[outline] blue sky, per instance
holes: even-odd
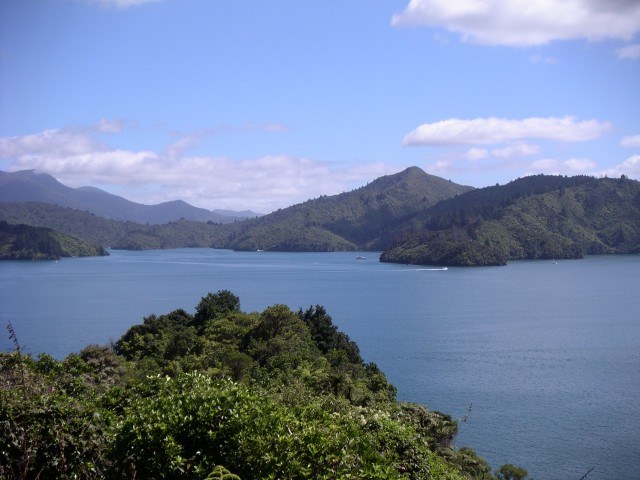
[[[351,190],[379,177],[415,165],[454,182],[481,187],[539,173],[627,176],[640,179],[640,0],[456,0],[326,1],[260,0],[3,0],[0,4],[0,170],[35,169],[48,173],[70,186],[92,185],[147,205],[177,198],[205,208],[250,209],[264,213],[322,195]]]

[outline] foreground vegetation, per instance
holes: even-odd
[[[90,346],[60,362],[44,354],[35,359],[21,352],[10,324],[9,331],[17,350],[0,355],[0,479],[55,478],[286,479],[524,479],[527,471],[505,464],[492,476],[488,464],[468,448],[456,449],[452,444],[458,425],[448,416],[415,404],[397,402],[394,388],[374,364],[363,362],[356,344],[336,328],[327,312],[320,305],[296,312],[283,305],[272,306],[259,313],[242,313],[238,297],[225,290],[203,297],[192,315],[180,309],[165,315],[146,317],[143,324],[133,327],[111,347]]]

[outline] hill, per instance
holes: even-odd
[[[381,261],[400,263],[450,265],[502,265],[512,259],[548,259],[581,258],[586,254],[621,253],[640,253],[640,182],[624,178],[616,179],[585,177],[567,177],[539,175],[516,180],[506,185],[479,189],[442,202],[416,215],[405,223],[398,242],[382,254]]]
[[[226,246],[238,250],[310,251],[359,250],[377,250],[391,246],[395,227],[409,217],[434,205],[442,200],[456,196],[472,189],[428,174],[416,167],[411,167],[399,173],[378,178],[369,184],[353,191],[331,196],[323,196],[272,213],[268,215],[229,226],[229,235]]]
[[[150,225],[112,220],[83,211],[37,202],[27,202],[23,203],[0,203],[0,219],[10,223],[22,223],[30,225],[50,228],[80,238],[86,242],[116,249],[130,250],[161,249],[189,247],[201,247],[205,248],[221,245],[222,231],[223,225],[212,225],[200,222],[181,220],[162,225]]]
[[[11,173],[0,171],[0,202],[40,202],[87,211],[106,218],[140,223],[161,224],[182,219],[204,222],[223,223],[230,223],[240,219],[258,216],[254,212],[232,212],[227,210],[213,211],[195,207],[181,200],[167,202],[155,205],[145,205],[133,202],[93,187],[69,188],[50,175],[29,170],[25,170]]]
[[[134,249],[197,247],[229,248],[239,250],[312,251],[376,250],[390,246],[395,237],[394,228],[406,219],[444,199],[463,193],[471,189],[428,174],[415,166],[400,173],[379,178],[367,185],[353,191],[332,196],[325,196],[283,209],[261,217],[223,225],[210,225],[182,220],[162,225],[145,225],[129,222],[117,222],[76,210],[37,203],[0,203],[0,218],[13,223],[24,223],[52,228],[113,248]]]
[[[73,237],[47,228],[24,225],[11,225],[4,221],[0,221],[0,260],[30,260],[39,259],[54,260],[64,257],[96,256],[107,255],[106,251],[101,247],[92,246]]]
[[[519,179],[502,186],[472,189],[427,174],[418,168],[412,167],[402,172],[380,178],[361,188],[334,196],[325,196],[283,209],[261,217],[223,225],[182,220],[160,225],[149,225],[111,220],[82,211],[39,203],[0,203],[0,220],[52,228],[92,243],[119,249],[150,249],[192,247],[228,248],[238,250],[313,251],[385,250],[380,260],[389,262],[446,265],[501,265],[512,259],[579,258],[587,254],[640,252],[640,183],[623,177],[619,179],[538,175]]]

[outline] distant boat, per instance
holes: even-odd
[[[358,256],[357,255],[356,260],[364,260],[367,258],[364,256]]]

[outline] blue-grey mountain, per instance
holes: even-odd
[[[145,205],[127,200],[94,187],[71,188],[62,184],[49,174],[38,173],[32,169],[15,172],[0,172],[0,202],[40,202],[87,211],[99,216],[115,220],[154,224],[162,224],[183,219],[202,222],[227,223],[259,215],[251,211],[235,212],[227,210],[211,210],[195,207],[181,200],[172,201],[154,205]]]

